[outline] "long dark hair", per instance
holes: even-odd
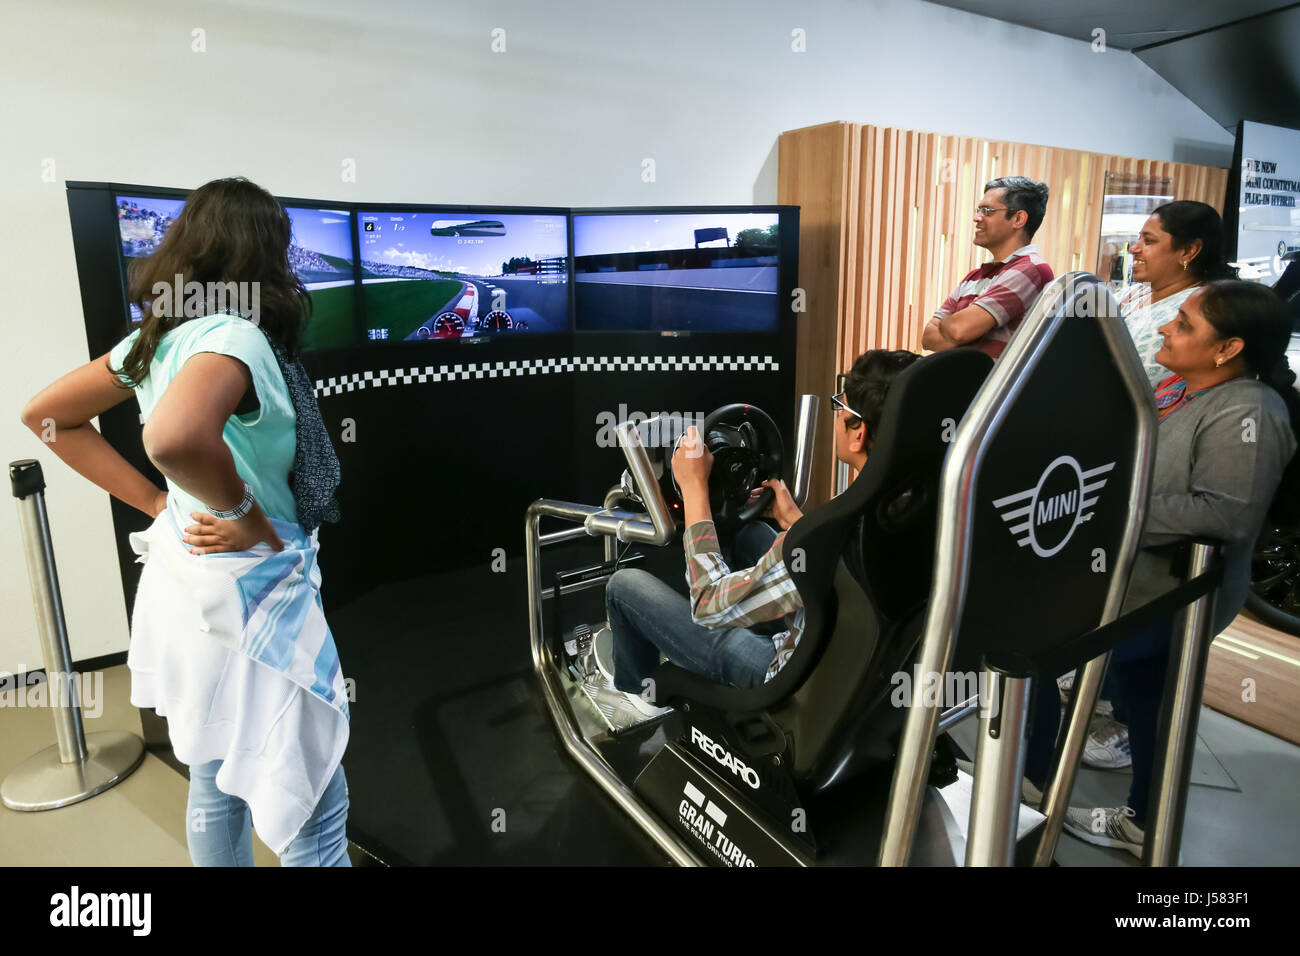
[[[1162,229],[1171,236],[1173,249],[1183,249],[1199,238],[1202,245],[1201,251],[1188,263],[1188,271],[1199,282],[1235,278],[1236,274],[1226,262],[1223,224],[1220,215],[1213,207],[1197,201],[1182,200],[1163,204],[1151,213],[1159,217]]]
[[[312,309],[310,296],[290,266],[288,255],[292,227],[286,211],[266,190],[242,177],[213,180],[190,193],[180,213],[150,257],[132,262],[128,277],[128,300],[140,308],[143,314],[140,332],[124,359],[122,369],[110,371],[129,378],[135,388],[148,376],[150,364],[162,336],[195,316],[184,316],[178,302],[173,309],[153,308],[155,285],[173,286],[179,274],[183,283],[259,283],[258,322],[275,344],[295,356]]]
[[[857,359],[846,377],[845,392],[849,405],[862,414],[862,420],[866,426],[867,437],[873,441],[881,420],[889,387],[893,380],[900,372],[919,358],[918,354],[905,350],[872,349],[865,352]]]
[[[1243,340],[1242,357],[1261,382],[1275,389],[1287,407],[1292,430],[1300,444],[1300,394],[1294,387],[1297,375],[1290,368],[1286,352],[1290,340],[1291,324],[1286,305],[1272,289],[1256,283],[1237,280],[1221,280],[1208,283],[1201,295],[1201,311],[1221,339],[1237,337]],[[1272,515],[1285,521],[1300,519],[1300,454],[1295,454],[1287,465],[1271,508]]]

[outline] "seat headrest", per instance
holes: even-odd
[[[945,454],[966,411],[992,367],[992,359],[979,349],[959,348],[922,357],[900,372],[890,385],[878,429],[864,469],[846,491],[798,521],[788,533],[783,552],[805,602],[814,594],[824,594],[833,581],[834,569],[852,532],[862,527],[864,537],[871,537],[871,529],[864,528],[860,520],[888,533],[891,527],[902,533],[909,514],[921,507],[933,512],[938,502],[915,500],[919,480],[937,485]],[[801,562],[791,561],[797,547],[803,549]],[[865,588],[869,586],[850,562],[850,568]],[[933,549],[933,539],[924,541],[924,548]]]

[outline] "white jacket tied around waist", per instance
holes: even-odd
[[[280,855],[310,816],[341,761],[348,737],[348,697],[339,659],[321,604],[317,538],[294,523],[270,519],[285,548],[279,553],[263,542],[246,551],[195,555],[182,540],[182,528],[193,524],[169,495],[168,505],[148,530],[129,535],[138,563],[145,563],[132,616],[129,663],[132,673],[132,705],[154,708],[169,720],[169,732],[177,758],[190,765],[221,759],[217,787],[248,802],[259,837]]]

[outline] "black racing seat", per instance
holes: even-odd
[[[867,464],[847,490],[793,525],[784,542],[783,557],[804,603],[805,628],[797,648],[775,678],[756,688],[743,689],[717,683],[672,664],[664,664],[653,674],[656,702],[707,708],[720,714],[735,732],[734,741],[756,758],[780,754],[786,771],[797,781],[818,791],[869,763],[890,757],[889,739],[901,725],[905,709],[889,706],[893,674],[907,668],[918,646],[933,570],[939,483],[945,456],[961,419],[993,366],[983,351],[962,348],[921,357],[892,382]]]

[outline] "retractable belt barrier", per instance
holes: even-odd
[[[30,811],[53,809],[85,800],[111,787],[132,773],[144,757],[144,742],[138,735],[119,731],[84,732],[76,674],[72,672],[70,652],[44,498],[45,483],[40,463],[32,458],[10,462],[12,491],[18,502],[19,521],[42,648],[45,671],[50,688],[48,698],[55,725],[57,743],[36,753],[12,770],[0,784],[0,798],[10,809]]]

